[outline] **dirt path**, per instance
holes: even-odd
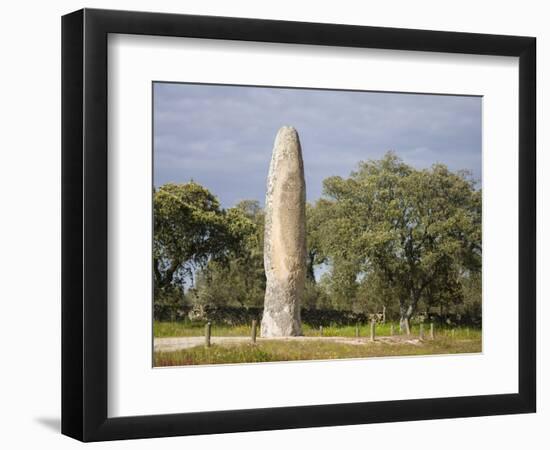
[[[402,336],[380,336],[373,342],[367,337],[356,338],[354,337],[330,337],[300,336],[298,337],[268,338],[257,338],[257,342],[268,341],[287,341],[291,342],[318,341],[328,341],[352,345],[401,344],[407,343],[413,345],[421,345],[422,341],[417,338]],[[154,338],[154,351],[168,352],[191,348],[204,345],[206,339],[202,336],[196,336],[192,337],[181,337],[159,338]],[[214,345],[226,345],[246,343],[250,342],[252,338],[245,336],[229,337],[211,336],[211,343]]]

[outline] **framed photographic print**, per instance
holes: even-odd
[[[62,17],[62,206],[62,433],[84,441],[124,439],[535,412],[536,399],[535,298],[536,38],[310,23],[85,9]]]

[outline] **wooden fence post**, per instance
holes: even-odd
[[[211,345],[211,322],[207,322],[207,323],[205,326],[205,345],[206,347],[210,347]]]
[[[424,339],[424,330],[423,323],[420,323],[419,328],[419,339],[422,340]]]
[[[252,343],[256,343],[256,334],[257,322],[256,320],[252,320],[252,324],[251,337]]]
[[[405,318],[405,331],[407,335],[410,335],[410,326],[408,318]]]
[[[370,340],[374,342],[375,340],[375,325],[376,323],[374,319],[371,322],[370,336]]]
[[[392,323],[390,326],[390,336],[394,336],[395,333],[394,326]]]
[[[356,324],[355,330],[355,334],[356,338],[359,338],[360,334],[359,324]]]
[[[430,324],[430,339],[433,340],[434,338],[434,326],[433,322],[431,323]]]
[[[386,324],[386,308],[387,307],[383,306],[382,317],[382,323]]]
[[[323,336],[323,326],[321,325],[319,329],[320,333],[320,336]]]

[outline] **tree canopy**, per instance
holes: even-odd
[[[183,292],[183,288],[186,282],[192,285],[196,274],[210,262],[221,262],[228,261],[232,255],[239,252],[254,229],[255,225],[241,210],[234,208],[226,211],[221,208],[218,199],[205,188],[194,182],[182,184],[166,184],[155,190],[153,198],[154,217],[153,262],[155,296],[172,296],[174,290]]]
[[[452,172],[445,165],[436,164],[426,169],[418,169],[406,164],[392,152],[380,160],[361,162],[349,177],[328,177],[323,182],[323,197],[307,206],[308,275],[303,307],[354,310],[359,312],[378,311],[383,307],[399,316],[402,322],[411,318],[421,305],[426,308],[465,304],[472,313],[480,315],[481,289],[481,191],[466,172]],[[230,209],[223,209],[215,196],[196,182],[167,184],[154,191],[154,255],[155,303],[160,304],[162,298],[181,298],[186,295],[192,303],[246,308],[262,306],[265,286],[263,263],[264,213],[258,201],[245,199]]]
[[[481,268],[481,194],[465,173],[453,173],[440,163],[428,169],[417,170],[406,164],[391,152],[383,158],[378,161],[362,162],[349,178],[331,177],[324,181],[324,192],[328,200],[319,201],[317,207],[323,209],[324,220],[320,224],[320,233],[323,237],[323,253],[332,260],[335,292],[341,291],[353,299],[359,276],[366,282],[382,287],[385,295],[398,300],[401,319],[410,319],[421,300],[431,305],[450,297],[456,300],[461,294],[461,278]]]

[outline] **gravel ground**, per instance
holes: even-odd
[[[329,341],[354,345],[399,344],[408,343],[412,345],[420,345],[423,343],[419,339],[405,336],[384,336],[376,337],[376,341],[372,342],[369,337],[353,338],[355,337],[311,337],[299,336],[297,337],[269,338],[257,338],[257,342],[272,340],[285,341]],[[193,337],[154,338],[154,352],[160,351],[164,352],[181,350],[204,345],[206,339],[202,336],[197,336]],[[246,336],[228,337],[213,336],[211,339],[211,344],[226,345],[237,344],[250,342],[251,338]]]

